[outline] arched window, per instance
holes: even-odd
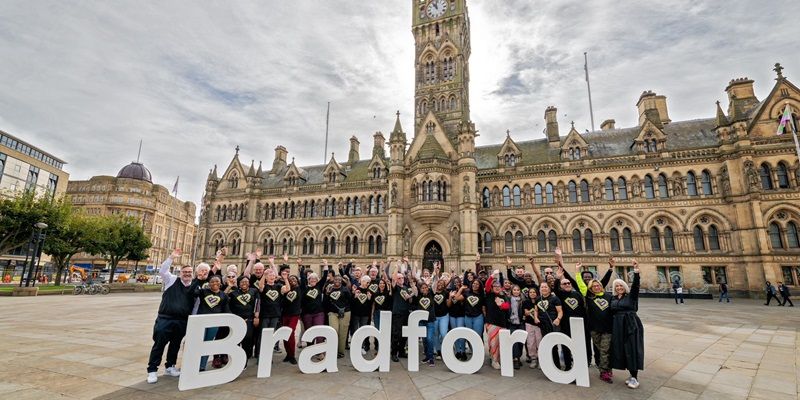
[[[554,230],[550,230],[548,234],[548,239],[549,251],[551,252],[555,251],[555,248],[558,247],[558,242],[556,233]]]
[[[720,250],[720,245],[718,231],[717,227],[714,225],[710,225],[708,229],[708,244],[709,250]]]
[[[774,188],[771,176],[771,171],[770,167],[767,163],[763,163],[760,168],[760,177],[762,189],[767,190],[771,190]]]
[[[511,204],[510,193],[508,186],[504,186],[502,190],[502,195],[503,207],[510,207]]]
[[[382,254],[383,252],[383,243],[382,238],[379,234],[376,238],[376,253],[378,254]]]
[[[783,249],[784,247],[783,239],[781,233],[781,229],[777,223],[774,222],[769,225],[769,233],[772,249]]]
[[[778,188],[789,188],[790,185],[789,182],[788,170],[786,166],[783,162],[779,162],[777,166],[776,175],[777,173]]]
[[[355,197],[354,202],[354,215],[361,215],[362,211],[361,203],[361,199],[359,197]]]
[[[368,253],[371,254],[375,254],[375,237],[373,236],[369,236],[368,241]]]
[[[282,254],[288,254],[288,240],[287,238],[283,238],[282,243]]]
[[[518,231],[515,234],[515,252],[518,253],[524,253],[524,240],[522,232]]]
[[[377,198],[377,213],[379,214],[383,214],[385,210],[384,205],[384,199],[382,195],[378,195]]]
[[[666,251],[674,251],[675,249],[675,245],[674,240],[673,231],[671,227],[668,226],[664,228],[664,245]]]
[[[290,218],[293,219],[295,218],[295,204],[293,201],[290,205]],[[243,216],[243,213],[241,213],[241,216]]]
[[[491,233],[487,231],[487,232],[484,233],[484,237],[483,240],[484,244],[483,253],[485,253],[489,254],[493,252],[492,246],[493,242],[492,244],[493,239]]]
[[[593,242],[593,233],[591,229],[587,229],[585,230],[584,231],[584,250],[587,252],[592,252],[594,251]]]
[[[581,234],[579,230],[575,229],[572,233],[572,237],[573,251],[576,252],[582,252]]]
[[[445,180],[441,180],[440,182],[441,184],[439,194],[439,200],[442,201],[447,201],[447,181]]]
[[[455,97],[454,96],[450,98],[450,108],[451,110],[455,110],[457,106],[457,102]]]
[[[262,251],[264,255],[274,255],[274,240],[271,238],[266,238],[268,239],[264,239]]]
[[[483,188],[482,193],[482,207],[485,208],[489,208],[490,206],[490,192],[488,188]]]
[[[701,175],[701,183],[702,187],[703,195],[708,196],[713,195],[713,191],[711,175],[709,171],[704,170]]]
[[[315,254],[315,242],[313,237],[309,237],[308,240],[308,254],[312,254],[311,255]]]
[[[611,251],[616,252],[620,251],[620,236],[618,231],[616,228],[612,228],[610,232],[610,243]]]
[[[512,192],[513,196],[513,204],[516,208],[521,206],[521,190],[519,186],[515,185]]]
[[[615,201],[614,183],[612,179],[608,178],[605,181],[605,199],[608,201]]]
[[[694,246],[696,251],[705,251],[706,249],[703,236],[703,232],[700,226],[696,226],[693,228],[693,232]]]
[[[664,174],[660,174],[658,177],[658,183],[659,197],[662,198],[669,198],[668,185],[666,176]]]
[[[537,183],[534,187],[534,201],[536,205],[539,205],[543,204],[542,190],[542,186],[541,185]]]
[[[650,229],[650,234],[651,250],[654,251],[660,251],[662,250],[660,238],[660,233],[658,229],[654,227]]]
[[[348,235],[345,240],[345,254],[351,254],[352,249],[351,244],[351,239]]]
[[[227,206],[223,206],[222,209],[222,221],[226,221],[227,220],[227,216],[228,212]]]
[[[654,185],[652,177],[650,175],[646,175],[644,179],[645,198],[649,199],[654,199],[655,197]]]
[[[620,177],[617,182],[617,186],[618,196],[620,200],[626,200],[628,199],[627,192],[627,183],[625,178],[624,177]]]
[[[576,203],[577,201],[577,186],[574,181],[569,181],[568,186],[568,199],[570,203]]]
[[[369,203],[368,214],[371,215],[372,215],[376,213],[376,202],[374,196],[370,195],[368,198],[368,205]]]
[[[547,183],[545,187],[546,193],[546,198],[547,204],[552,204],[554,203],[553,190],[553,186],[551,183]]]
[[[632,233],[630,229],[628,228],[624,228],[623,231],[623,250],[626,252],[632,252],[633,250]]]
[[[581,202],[586,203],[590,202],[590,196],[589,185],[587,181],[586,180],[582,180],[580,184],[581,196]]]
[[[687,175],[687,194],[690,196],[697,196],[698,194],[696,177],[694,173],[690,171]]]
[[[545,232],[541,229],[537,234],[537,244],[538,252],[542,253],[547,252],[547,240]]]
[[[325,199],[323,205],[323,216],[326,217],[330,216],[329,211],[329,200],[327,199]]]
[[[507,231],[504,236],[505,253],[513,253],[514,249],[513,248],[514,241],[513,240],[513,234],[509,231]]]
[[[347,197],[346,200],[346,208],[345,206],[346,211],[346,215],[353,215],[353,203],[350,197]]]
[[[798,227],[793,221],[788,222],[786,231],[787,241],[788,248],[796,248],[800,247],[800,236],[798,236]]]
[[[288,202],[284,202],[283,207],[283,219],[288,219],[289,211],[289,204]]]
[[[316,217],[316,209],[315,202],[313,199],[310,204],[310,217],[312,218]],[[273,220],[274,218],[274,204],[272,209],[273,213]]]

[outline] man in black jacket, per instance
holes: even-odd
[[[164,349],[168,346],[166,361],[166,374],[176,377],[180,375],[180,371],[176,367],[177,358],[181,343],[186,331],[188,317],[192,310],[194,301],[192,294],[193,284],[193,268],[189,265],[183,266],[180,270],[180,277],[172,274],[169,269],[173,261],[181,255],[181,249],[176,249],[162,264],[159,271],[163,284],[163,293],[153,331],[153,337],[154,343],[149,356],[147,382],[152,384],[157,382],[158,378],[157,374],[158,366],[162,359]]]
[[[778,282],[778,290],[780,294],[783,299],[781,306],[785,306],[787,302],[790,304],[790,307],[793,307],[793,303],[790,298],[790,293],[788,287],[782,282]]]

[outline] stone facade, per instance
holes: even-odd
[[[238,151],[224,172],[209,171],[198,233],[201,257],[210,258],[221,245],[227,245],[235,262],[244,263],[245,253],[261,247],[266,254],[290,253],[309,264],[353,258],[362,264],[388,257],[408,256],[427,265],[438,259],[457,269],[470,268],[479,252],[484,266],[501,267],[508,254],[515,264],[526,264],[530,255],[539,266],[551,265],[555,246],[562,248],[568,265],[575,262],[605,271],[609,257],[617,257],[618,273],[626,277],[633,258],[640,262],[645,290],[666,291],[677,274],[691,293],[715,292],[717,283],[727,282],[732,291],[759,293],[766,279],[798,285],[800,258],[797,231],[800,225],[800,167],[791,135],[776,136],[780,114],[786,105],[800,111],[800,90],[785,78],[778,64],[776,83],[763,101],[756,97],[751,79],[733,79],[727,87],[728,109],[709,104],[709,118],[676,122],[669,118],[666,97],[646,90],[638,100],[639,125],[617,129],[613,120],[605,120],[600,131],[581,133],[572,126],[566,133],[560,129],[555,106],[545,109],[545,139],[515,141],[510,131],[502,144],[475,147],[476,129],[469,116],[469,22],[465,0],[449,1],[445,10],[416,0],[412,29],[416,46],[416,61],[414,134],[409,143],[398,117],[388,141],[388,156],[384,135],[376,132],[370,158],[359,157],[359,140],[353,137],[347,162],[341,164],[332,156],[328,164],[303,167],[288,161],[288,150],[278,145],[271,170],[240,163]]]
[[[139,219],[153,245],[149,252],[150,256],[148,260],[139,262],[138,270],[144,270],[146,266],[156,267],[177,248],[184,250],[181,259],[175,261],[176,266],[192,263],[195,244],[194,240],[197,227],[195,223],[196,206],[193,202],[183,201],[173,196],[166,187],[151,182],[149,173],[144,166],[138,163],[133,163],[122,170],[118,176],[96,176],[84,181],[69,181],[67,195],[75,206],[82,209],[89,215],[100,215],[121,214]],[[95,270],[105,268],[106,262],[103,258],[82,253],[73,256],[72,263],[84,267],[90,267]],[[122,173],[134,165],[147,173],[143,175],[131,175]],[[135,263],[126,260],[121,262],[118,267],[131,271]]]

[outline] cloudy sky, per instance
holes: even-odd
[[[322,164],[326,103],[331,102],[329,151],[346,160],[349,136],[360,137],[362,156],[369,156],[374,131],[390,132],[397,109],[409,138],[413,136],[413,43],[410,31],[412,0],[201,1],[86,1],[82,2],[7,0],[0,4],[0,128],[65,159],[72,180],[100,174],[112,175],[136,157],[139,139],[144,140],[142,160],[151,170],[156,182],[168,187],[181,175],[180,198],[199,202],[209,168],[217,163],[223,170],[240,144],[242,161],[271,165],[275,146],[282,143],[301,165]],[[763,99],[774,81],[773,63],[782,62],[787,76],[800,84],[800,58],[796,49],[800,28],[791,14],[797,11],[796,0],[623,2],[608,0],[596,1],[469,0],[472,33],[471,81],[471,116],[480,131],[479,145],[500,142],[509,128],[517,141],[543,137],[543,112],[548,105],[558,106],[563,135],[573,119],[580,132],[590,127],[582,53],[588,50],[596,125],[606,118],[616,118],[618,128],[636,124],[635,103],[643,90],[651,89],[667,96],[672,121],[713,116],[715,100],[725,101],[724,88],[731,78],[746,76],[756,80],[756,94]]]

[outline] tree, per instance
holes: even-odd
[[[48,228],[47,235],[44,243],[43,252],[50,255],[56,270],[55,286],[60,286],[63,272],[70,264],[71,259],[74,255],[91,247],[95,240],[100,221],[94,217],[90,217],[74,209],[69,203],[63,202],[57,209],[57,214],[58,223]]]
[[[153,245],[145,234],[138,219],[117,215],[101,217],[96,237],[89,249],[92,254],[98,254],[103,256],[109,264],[110,272],[109,283],[113,283],[116,268],[120,261],[128,258],[132,256],[138,257]]]
[[[0,254],[7,254],[30,241],[34,229],[33,225],[40,222],[45,222],[49,226],[44,233],[48,233],[59,225],[63,219],[62,208],[66,200],[54,200],[48,195],[37,196],[34,191],[27,191],[17,196],[0,199]]]

